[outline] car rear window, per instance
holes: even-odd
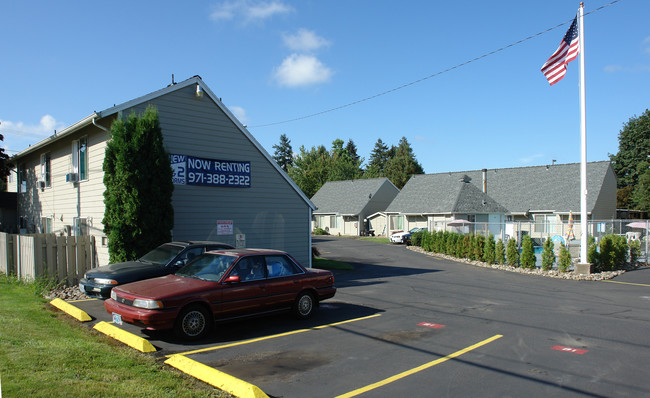
[[[168,244],[164,244],[149,252],[143,256],[139,259],[140,261],[155,264],[163,265],[168,263],[182,251],[183,247]]]

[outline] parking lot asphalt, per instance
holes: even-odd
[[[408,250],[404,246],[330,237],[313,239],[324,257],[352,263],[354,271],[335,271],[337,295],[321,304],[319,311],[309,320],[299,321],[283,314],[220,324],[209,338],[189,344],[179,341],[169,332],[147,332],[128,323],[118,327],[149,341],[156,349],[155,355],[164,358],[179,354],[256,386],[270,397],[318,397],[361,396],[365,397],[494,396],[590,396],[595,397],[650,396],[650,382],[646,375],[647,359],[650,355],[650,269],[646,268],[626,273],[608,282],[562,280],[505,272],[427,256]],[[92,317],[91,325],[112,320],[100,300],[71,302]]]

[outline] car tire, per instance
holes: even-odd
[[[176,320],[174,328],[175,334],[179,337],[186,340],[196,340],[202,338],[211,330],[212,324],[212,319],[210,314],[204,306],[198,305],[190,305],[182,310]]]
[[[299,319],[306,319],[310,317],[313,313],[318,304],[316,300],[312,294],[308,292],[303,292],[298,295],[294,303],[293,310],[295,316]]]

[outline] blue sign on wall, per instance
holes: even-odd
[[[249,161],[238,161],[220,160],[199,158],[191,156],[171,154],[170,159],[173,172],[173,183],[177,185],[195,185],[225,187],[236,187],[247,188],[251,187],[251,166]]]

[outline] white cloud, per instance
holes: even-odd
[[[604,67],[604,71],[608,73],[613,73],[622,72],[627,73],[646,72],[650,72],[650,65],[636,65],[631,67],[619,65],[609,65]]]
[[[529,164],[536,160],[537,159],[544,157],[544,155],[542,154],[535,154],[528,157],[520,158],[518,159],[520,164]]]
[[[283,60],[282,64],[275,70],[274,76],[280,85],[292,87],[303,86],[320,83],[328,82],[333,74],[332,70],[327,67],[314,56],[298,54],[294,53]]]
[[[290,6],[281,1],[274,0],[270,1],[240,0],[232,0],[223,2],[214,6],[209,18],[214,21],[232,20],[236,19],[242,21],[243,24],[262,21],[270,18],[276,15],[288,14],[295,10]]]
[[[55,130],[61,130],[65,127],[64,123],[56,121],[54,117],[50,115],[45,115],[40,120],[39,124],[35,125],[31,125],[20,122],[14,122],[0,119],[0,132],[4,137],[4,147],[11,154],[16,153],[25,149],[31,145],[35,144],[48,137],[53,135]]]
[[[247,118],[245,109],[241,107],[237,106],[229,106],[228,108],[230,109],[235,116],[242,124],[246,125],[248,122],[248,118]]]
[[[331,43],[327,40],[317,35],[312,31],[303,28],[298,30],[298,32],[294,34],[283,34],[283,40],[285,45],[289,48],[294,51],[307,52],[330,46]]]

